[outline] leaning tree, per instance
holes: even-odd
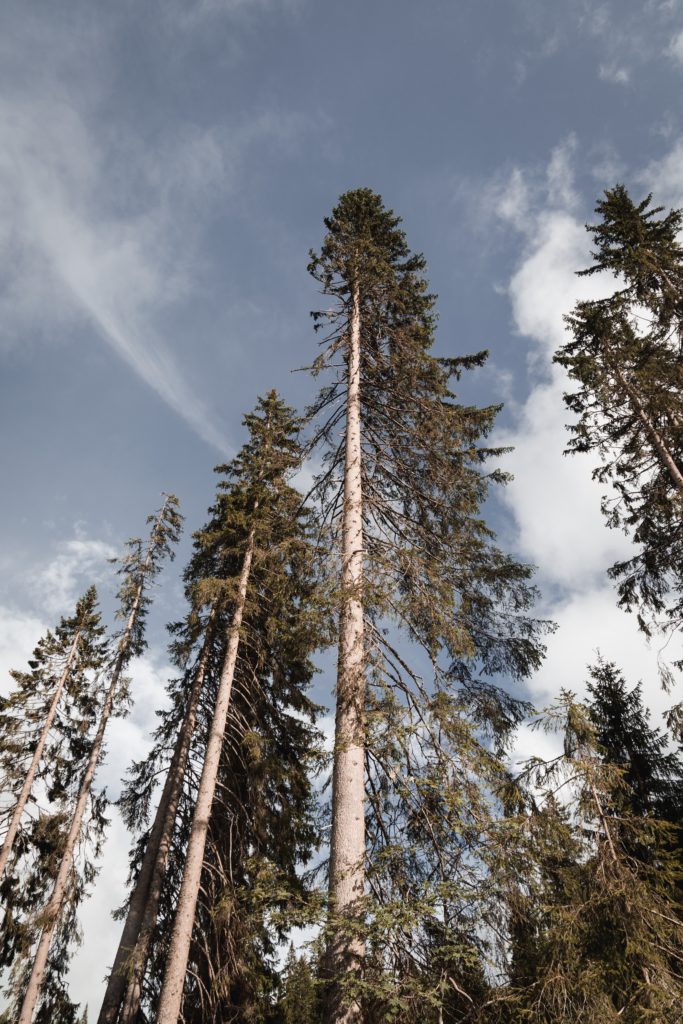
[[[637,546],[635,553],[611,567],[610,576],[617,581],[620,605],[637,610],[640,627],[649,635],[657,624],[677,631],[683,621],[683,348],[683,249],[679,241],[683,213],[675,209],[661,217],[663,207],[653,207],[651,195],[636,205],[622,184],[615,186],[595,206],[601,222],[587,227],[594,241],[593,264],[579,275],[613,274],[614,290],[607,298],[580,302],[566,319],[572,336],[555,354],[555,360],[566,368],[577,389],[565,395],[566,405],[578,418],[571,427],[570,452],[597,454],[600,461],[592,476],[612,488],[602,501],[608,525],[626,530]]]
[[[136,1021],[139,1009],[160,1021],[193,1020],[257,1020],[275,986],[275,946],[290,926],[307,914],[306,886],[298,871],[317,843],[312,774],[318,759],[318,739],[312,723],[316,709],[307,693],[314,670],[309,655],[325,641],[325,609],[316,584],[316,554],[309,514],[289,480],[300,464],[299,421],[273,391],[244,419],[250,436],[233,462],[218,468],[221,478],[207,525],[195,535],[195,551],[184,577],[190,609],[186,621],[173,627],[173,654],[183,674],[170,684],[171,707],[164,714],[149,759],[135,766],[123,800],[126,820],[140,834],[132,859],[133,888],[124,931],[99,1021]],[[168,764],[168,775],[153,825],[145,826],[154,779]]]
[[[106,728],[112,716],[125,702],[127,691],[124,671],[134,657],[142,653],[145,646],[144,634],[146,615],[150,603],[149,586],[160,571],[165,557],[173,557],[173,546],[178,538],[182,522],[176,496],[166,495],[161,510],[147,518],[152,527],[146,545],[138,538],[129,541],[129,550],[120,567],[123,578],[118,594],[120,601],[118,616],[124,621],[106,675],[106,684],[97,713],[95,732],[90,743],[84,769],[78,780],[78,786],[51,893],[40,915],[40,933],[32,959],[32,965],[23,994],[18,1019],[19,1024],[30,1024],[42,993],[55,933],[59,928],[64,909],[68,903],[78,845],[81,839],[89,807],[98,803],[98,797],[92,795],[95,774],[103,756]]]

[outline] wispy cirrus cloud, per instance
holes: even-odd
[[[70,338],[76,328],[91,327],[143,381],[203,439],[224,454],[229,454],[222,417],[189,380],[199,341],[171,329],[176,311],[182,312],[202,290],[202,242],[219,206],[238,196],[251,159],[259,159],[268,148],[294,146],[310,128],[308,120],[294,112],[257,111],[251,115],[200,125],[178,121],[148,141],[134,124],[119,120],[110,124],[102,111],[107,105],[106,74],[101,74],[90,89],[91,64],[101,54],[100,69],[108,67],[107,32],[89,29],[85,40],[88,59],[82,58],[64,25],[55,17],[55,42],[47,43],[45,23],[34,25],[29,17],[18,42],[25,52],[44,61],[32,81],[6,40],[0,43],[2,98],[0,102],[0,249],[7,272],[0,286],[0,347],[22,344],[25,338]],[[65,60],[61,40],[74,61]]]
[[[0,245],[14,270],[4,286],[1,298],[4,344],[11,344],[15,331],[37,321],[42,330],[86,318],[125,362],[206,441],[224,452],[224,432],[214,414],[186,382],[173,354],[158,334],[155,318],[172,307],[191,285],[188,263],[192,244],[182,216],[175,217],[168,204],[169,191],[150,189],[151,197],[141,210],[111,209],[112,190],[106,174],[113,170],[106,154],[68,99],[39,97],[5,99],[0,105]],[[188,172],[188,189],[205,187],[219,172],[215,159],[201,183]],[[188,160],[182,149],[170,165],[171,173],[181,174],[178,165]],[[184,233],[183,248],[177,248]]]

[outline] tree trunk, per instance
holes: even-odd
[[[17,1024],[30,1024],[41,990],[53,933],[66,898],[69,877],[73,867],[75,850],[81,830],[85,812],[102,749],[105,730],[112,711],[122,672],[127,660],[129,645],[140,607],[145,581],[145,570],[152,564],[153,554],[158,543],[157,534],[167,503],[165,502],[153,528],[148,550],[123,635],[121,639],[97,730],[80,788],[59,869],[50,899],[41,916],[44,922]]]
[[[8,860],[11,854],[14,841],[24,811],[29,798],[48,735],[53,723],[61,697],[81,635],[81,630],[79,626],[76,633],[65,664],[54,692],[48,713],[31,761],[28,771],[15,805],[4,842],[0,854],[0,878],[3,874]]]
[[[660,461],[668,473],[674,486],[683,497],[683,475],[667,445],[648,415],[634,387],[629,383],[621,370],[616,367],[612,367],[615,375],[633,404],[636,414],[643,425]]]
[[[214,608],[210,616],[203,648],[194,678],[186,712],[177,740],[137,880],[130,901],[124,928],[108,982],[97,1024],[128,1024],[136,1020],[140,1004],[143,980],[150,940],[157,920],[159,904],[180,796],[196,721],[196,711],[203,687],[213,635],[216,612]]]
[[[80,788],[59,869],[50,899],[42,915],[44,921],[31,973],[17,1024],[30,1024],[40,993],[53,933],[66,897],[69,877],[73,866],[75,852],[92,786],[101,753],[106,726],[111,713],[125,659],[125,648],[130,637],[139,605],[141,586],[133,606],[119,650],[86,769]]]
[[[241,627],[254,548],[254,529],[251,528],[240,575],[235,609],[228,633],[226,654],[221,674],[213,717],[194,811],[181,888],[157,1015],[156,1024],[176,1024],[180,1012],[207,836],[231,694],[238,651]]]
[[[360,302],[358,286],[354,284],[348,353],[348,379],[346,421],[344,494],[342,532],[342,602],[340,618],[332,802],[332,824],[329,883],[332,914],[342,918],[353,918],[356,902],[363,896],[365,844],[364,805],[365,688],[364,623],[362,594],[363,574],[363,548],[360,381]],[[360,1009],[356,1003],[344,1005],[336,980],[346,972],[357,970],[364,952],[364,945],[361,939],[350,937],[341,929],[331,941],[328,952],[333,981],[329,1018],[331,1024],[355,1024],[360,1018]]]

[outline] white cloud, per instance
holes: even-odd
[[[514,452],[505,458],[505,467],[513,473],[514,480],[503,493],[503,499],[513,514],[517,525],[517,546],[521,554],[539,567],[541,579],[552,587],[583,588],[594,583],[616,559],[630,550],[623,534],[608,530],[601,524],[600,503],[601,490],[591,479],[591,465],[585,459],[563,455],[568,439],[565,424],[569,418],[562,401],[564,382],[558,371],[550,384],[536,386],[525,403],[514,429],[496,434],[496,443],[514,446]]]
[[[516,228],[522,230],[529,211],[529,190],[522,171],[514,167],[507,180],[496,185],[491,196],[491,208],[496,215]]]
[[[628,69],[613,63],[599,64],[598,75],[601,80],[620,85],[627,85],[630,80],[630,73]]]
[[[551,206],[558,206],[564,208],[571,208],[577,204],[578,200],[574,184],[574,163],[577,146],[576,136],[572,133],[553,149],[546,171],[546,177],[548,201]]]
[[[675,35],[666,49],[665,54],[676,63],[683,64],[683,30]]]
[[[644,190],[652,191],[658,205],[679,206],[683,205],[683,138],[678,138],[674,143],[669,151],[662,159],[650,162],[640,174],[637,180],[642,183]]]
[[[6,343],[23,320],[38,321],[46,329],[39,310],[51,323],[86,317],[109,344],[153,390],[191,425],[205,440],[224,451],[223,432],[199,398],[190,391],[168,347],[162,342],[154,325],[155,314],[171,306],[189,288],[187,264],[191,235],[179,246],[182,226],[156,197],[140,212],[106,209],[116,199],[107,183],[108,156],[67,98],[39,96],[19,102],[16,97],[6,97],[0,104],[0,248],[6,256],[5,265],[15,268],[1,299]],[[188,174],[188,158],[182,151],[176,157],[190,189],[203,188],[216,172],[215,161],[206,160],[207,178],[199,182],[195,155],[193,173]],[[170,173],[180,173],[170,159]],[[207,152],[207,141],[198,151]]]
[[[47,627],[35,614],[26,613],[5,605],[0,605],[0,694],[6,695],[14,685],[9,674],[10,669],[26,670],[27,662],[40,638],[45,632]]]
[[[85,536],[79,531],[76,537],[60,542],[55,556],[43,567],[27,571],[26,582],[36,605],[52,618],[73,614],[75,602],[89,586],[110,578],[113,571],[108,561],[119,553],[109,542]]]
[[[167,328],[201,290],[205,268],[199,256],[200,242],[213,221],[217,206],[238,194],[249,160],[269,146],[287,150],[310,128],[310,119],[294,113],[265,110],[201,127],[176,119],[172,133],[159,131],[152,148],[135,123],[127,127],[101,113],[112,98],[107,94],[109,49],[105,20],[85,37],[80,22],[72,40],[62,21],[25,17],[15,41],[0,40],[0,252],[5,273],[0,285],[0,347],[24,345],[27,339],[69,339],[75,328],[92,330],[205,441],[228,455],[222,418],[189,384],[187,370],[196,362],[196,339],[178,336]],[[25,68],[36,64],[40,54],[40,74],[27,78]],[[211,7],[250,8],[252,1],[242,4],[207,4]],[[98,62],[97,75],[90,74],[89,61]]]
[[[615,282],[605,274],[578,279],[576,271],[590,265],[590,239],[575,209],[573,162],[576,158],[576,143],[557,148],[551,156],[545,180],[558,182],[550,189],[537,168],[516,172],[515,190],[524,195],[527,213],[520,221],[524,248],[507,287],[515,332],[532,342],[528,354],[530,392],[524,404],[512,407],[514,426],[498,433],[495,442],[516,447],[504,462],[516,478],[502,495],[517,524],[516,550],[539,567],[539,581],[547,596],[541,613],[559,623],[559,631],[548,641],[548,656],[541,670],[530,682],[530,694],[539,707],[550,702],[563,687],[584,696],[588,665],[596,660],[598,648],[606,659],[617,661],[632,685],[642,677],[646,701],[657,717],[678,698],[664,694],[659,685],[659,657],[656,640],[649,646],[632,616],[617,608],[616,593],[606,577],[606,568],[630,551],[630,541],[621,533],[606,528],[600,510],[601,487],[591,480],[592,463],[587,456],[563,456],[569,437],[564,425],[572,419],[562,400],[562,392],[572,387],[563,370],[551,363],[553,353],[566,339],[563,317],[579,298],[596,298],[611,292]],[[671,194],[683,189],[683,143],[678,143],[662,161],[649,166],[640,179]],[[515,758],[553,749],[554,740],[523,729],[515,747]],[[680,653],[670,647],[660,655],[670,662]],[[507,224],[515,221],[499,209],[497,214]]]

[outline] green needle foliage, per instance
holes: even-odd
[[[6,992],[15,1013],[30,969],[32,950],[40,928],[40,914],[56,877],[79,781],[87,761],[101,701],[101,675],[110,655],[100,618],[95,587],[91,587],[77,604],[73,615],[65,618],[37,644],[27,672],[12,671],[16,687],[0,708],[0,782],[3,794],[16,793],[21,786],[76,633],[81,631],[63,692],[36,777],[36,782],[0,890],[4,915],[0,931],[2,966],[10,969]],[[106,802],[97,796],[92,800],[84,829],[82,849],[48,963],[43,997],[35,1021],[73,1024],[78,1008],[69,1000],[65,981],[74,947],[80,942],[77,907],[97,875],[96,863],[104,836]]]
[[[677,238],[683,222],[681,211],[673,210],[662,217],[663,207],[652,207],[651,196],[635,205],[622,185],[618,185],[596,204],[600,223],[588,226],[595,246],[593,265],[581,274],[609,273],[615,275],[615,291],[606,299],[579,302],[567,320],[573,338],[557,351],[555,360],[565,367],[578,388],[564,397],[568,407],[579,419],[571,428],[570,452],[596,453],[601,461],[592,476],[612,489],[602,502],[608,525],[626,530],[639,548],[633,556],[612,566],[610,576],[617,581],[620,605],[637,610],[640,627],[649,635],[655,622],[677,630],[683,619],[683,338],[683,251]]]
[[[137,537],[127,540],[127,553],[119,560],[114,560],[118,565],[118,572],[122,579],[118,592],[119,606],[116,614],[118,619],[127,624],[120,631],[119,638],[126,641],[119,646],[120,669],[124,668],[132,659],[141,655],[146,648],[145,633],[147,614],[153,598],[147,592],[158,576],[166,559],[172,561],[175,556],[174,546],[178,541],[182,530],[183,518],[179,511],[179,500],[174,494],[163,494],[164,500],[162,507],[147,517],[146,523],[153,527],[147,540]]]
[[[636,701],[624,717],[624,735],[616,735],[617,705],[625,694],[623,680],[614,666],[601,663],[591,672],[592,712],[565,692],[560,703],[546,713],[545,726],[564,731],[564,752],[548,763],[534,758],[527,767],[531,785],[528,808],[513,824],[515,839],[512,862],[517,861],[517,876],[506,894],[513,948],[509,984],[498,991],[483,1019],[518,1024],[595,1024],[599,1021],[617,1024],[672,1024],[679,1020],[683,994],[683,932],[678,895],[681,867],[673,844],[670,824],[652,816],[656,790],[662,788],[664,774],[679,768],[675,761],[662,761],[663,749],[655,732],[646,737]],[[652,786],[647,806],[643,801],[648,776]],[[601,735],[610,745],[601,746]]]
[[[349,1006],[362,1004],[367,1020],[406,1021],[456,1020],[476,1000],[484,987],[484,942],[478,930],[486,889],[485,838],[496,807],[492,794],[506,775],[490,747],[500,749],[526,708],[493,682],[493,677],[523,679],[538,667],[543,657],[542,637],[552,626],[529,617],[535,595],[531,568],[501,551],[480,512],[492,484],[504,484],[507,475],[487,464],[503,452],[486,444],[500,406],[480,408],[458,402],[450,383],[485,363],[486,353],[442,359],[432,354],[436,316],[424,274],[425,258],[410,251],[398,219],[369,188],[344,194],[325,223],[327,231],[320,253],[312,253],[309,269],[325,297],[325,311],[313,313],[322,348],[312,371],[327,378],[308,413],[314,425],[310,447],[322,446],[323,468],[314,490],[331,578],[338,578],[345,496],[344,470],[350,341],[355,321],[360,323],[360,396],[364,578],[362,596],[365,623],[366,901],[361,915],[329,920],[330,935],[346,930],[365,944],[364,970],[342,973]]]
[[[282,973],[281,984],[281,993],[269,1024],[319,1024],[321,1011],[315,973],[310,961],[304,955],[298,956],[291,944]]]
[[[622,786],[629,812],[636,816],[652,817],[675,826],[683,825],[683,761],[679,753],[671,749],[671,739],[668,734],[650,724],[648,711],[643,703],[641,682],[630,690],[623,674],[614,663],[601,660],[590,671],[588,710],[596,730],[596,738],[602,760],[622,769]]]
[[[358,280],[361,300],[361,379],[362,463],[366,567],[369,583],[366,605],[370,620],[386,615],[402,624],[433,661],[445,651],[447,678],[464,686],[487,718],[492,711],[483,677],[506,672],[520,679],[539,666],[543,651],[538,639],[545,625],[525,616],[536,595],[529,583],[533,570],[500,551],[479,512],[492,483],[504,483],[509,477],[498,469],[485,470],[487,461],[504,453],[483,443],[492,429],[501,405],[479,408],[458,403],[449,383],[486,362],[487,353],[447,358],[434,356],[435,297],[427,291],[424,256],[410,252],[399,220],[370,189],[358,189],[344,194],[326,222],[327,234],[319,254],[311,253],[309,270],[332,305],[313,316],[324,346],[313,367],[316,376],[328,370],[334,380],[322,387],[308,414],[318,424],[311,444],[323,446],[325,471],[316,484],[323,522],[338,531],[342,504],[343,426],[347,380],[344,349],[349,330],[352,282]],[[513,709],[499,692],[502,729]]]
[[[142,834],[132,854],[133,877],[147,838],[145,822],[155,775],[166,765],[185,714],[188,692],[203,645],[208,639],[210,654],[173,836],[173,844],[145,978],[143,1006],[153,1016],[161,985],[196,792],[245,551],[252,531],[254,549],[227,729],[222,752],[195,923],[183,1008],[185,1021],[261,1022],[270,1011],[277,984],[277,944],[294,924],[306,922],[312,914],[308,885],[299,871],[319,842],[312,777],[320,766],[319,736],[313,724],[318,709],[307,694],[314,671],[310,655],[328,639],[327,615],[317,582],[317,556],[310,519],[289,479],[300,466],[299,422],[273,391],[244,419],[249,438],[233,462],[217,468],[221,478],[207,525],[194,536],[194,554],[184,576],[190,609],[185,621],[172,627],[172,652],[184,675],[170,684],[171,708],[163,716],[149,759],[134,766],[122,803],[129,825]]]

